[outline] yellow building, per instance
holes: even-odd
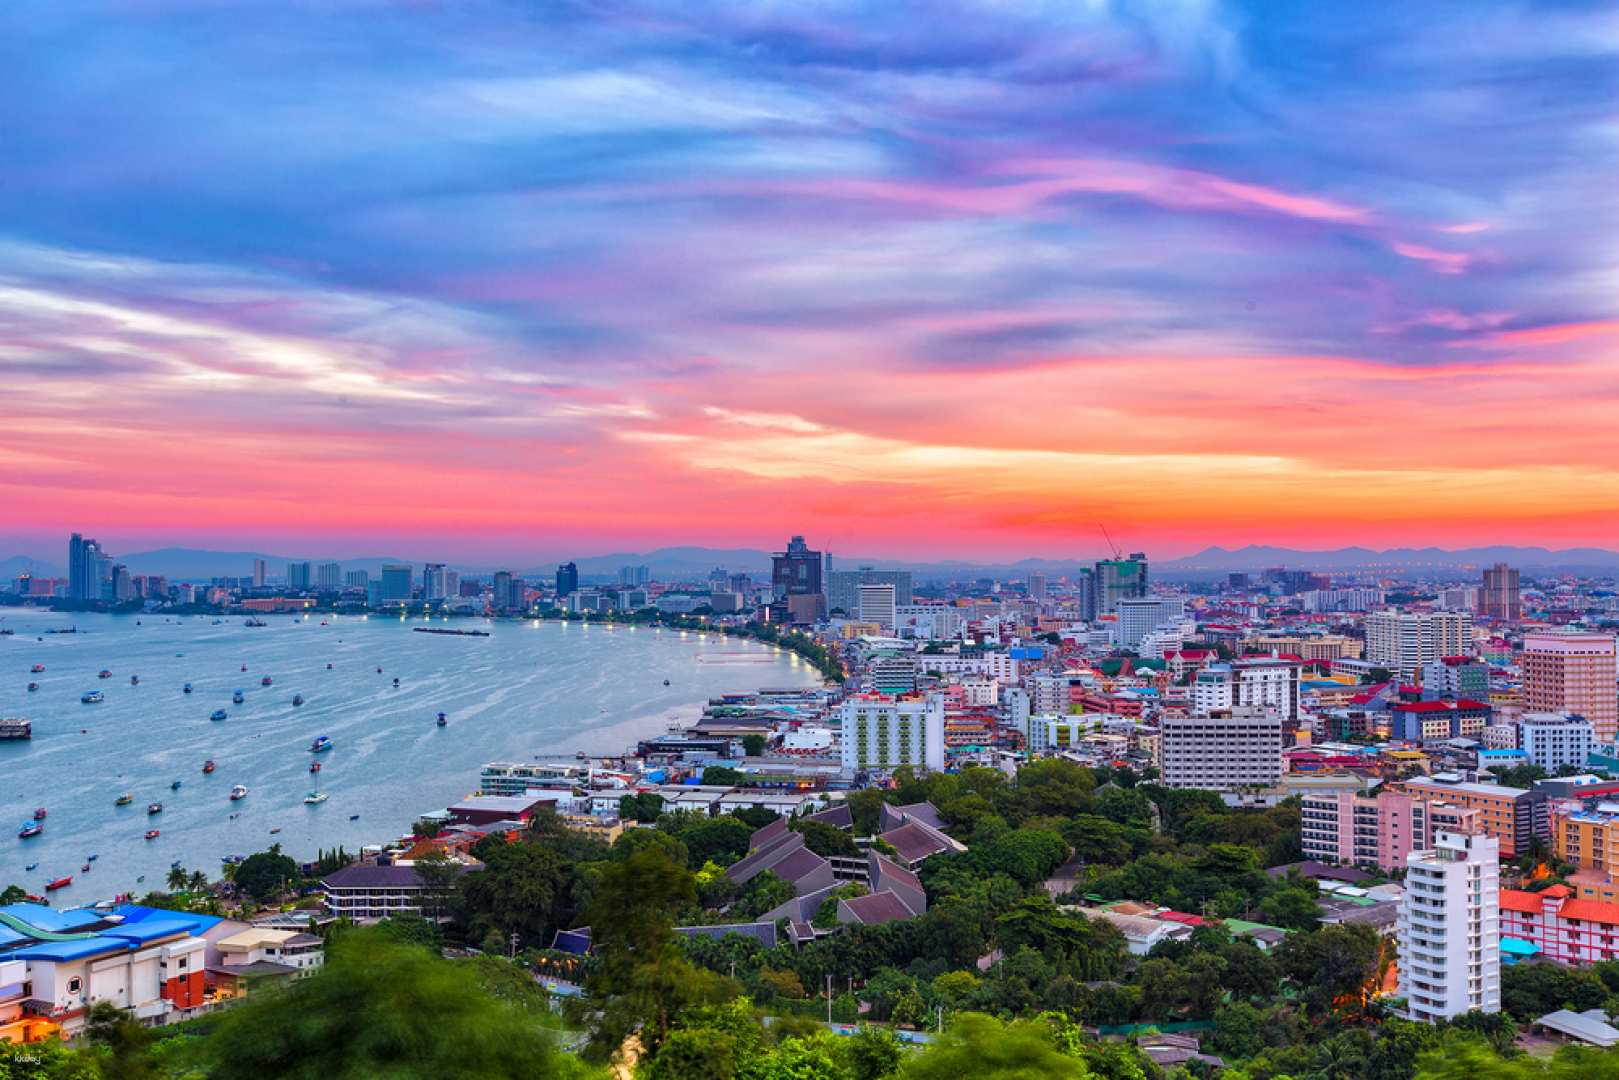
[[[1257,635],[1242,639],[1240,646],[1244,652],[1293,654],[1307,660],[1357,659],[1362,656],[1363,642],[1341,635]]]

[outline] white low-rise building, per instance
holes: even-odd
[[[1519,721],[1519,747],[1529,762],[1553,774],[1566,765],[1583,770],[1596,744],[1593,725],[1582,717],[1560,713],[1537,712],[1524,714]]]
[[[842,767],[846,773],[869,770],[888,771],[904,766],[937,771],[944,769],[944,700],[940,694],[894,698],[883,695],[862,694],[848,698],[839,708]]]

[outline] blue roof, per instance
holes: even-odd
[[[115,915],[121,916],[125,925],[142,923],[155,917],[172,921],[182,921],[188,924],[188,932],[199,935],[203,934],[224,920],[217,916],[188,912],[182,912],[148,907],[132,904],[120,904],[113,909]]]
[[[1508,936],[1502,936],[1500,940],[1500,948],[1501,952],[1527,956],[1534,955],[1541,951],[1539,946],[1531,942]]]
[[[25,902],[0,906],[0,912],[27,923],[41,930],[53,933],[67,933],[78,932],[102,922],[104,918],[102,914],[90,909],[72,909],[58,910],[45,905]]]
[[[89,939],[61,942],[42,942],[6,954],[12,959],[40,960],[61,962],[131,950],[132,946],[128,940],[106,937],[97,937]]]

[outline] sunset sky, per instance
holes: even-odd
[[[312,0],[14,0],[0,8],[0,557],[82,530],[120,551],[165,544],[489,560],[696,545],[777,547],[792,532],[849,555],[994,558],[1098,556],[1102,521],[1123,546],[1170,558],[1208,545],[1619,544],[1619,20],[1610,4],[1097,2],[908,4]]]

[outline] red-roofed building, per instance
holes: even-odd
[[[1538,893],[1504,889],[1500,890],[1500,934],[1535,944],[1545,958],[1566,965],[1580,965],[1619,959],[1619,903],[1574,898],[1572,889],[1562,885],[1553,885]]]
[[[1480,736],[1491,715],[1491,706],[1471,699],[1402,702],[1391,708],[1391,738],[1417,742],[1441,741],[1462,737],[1475,738]]]

